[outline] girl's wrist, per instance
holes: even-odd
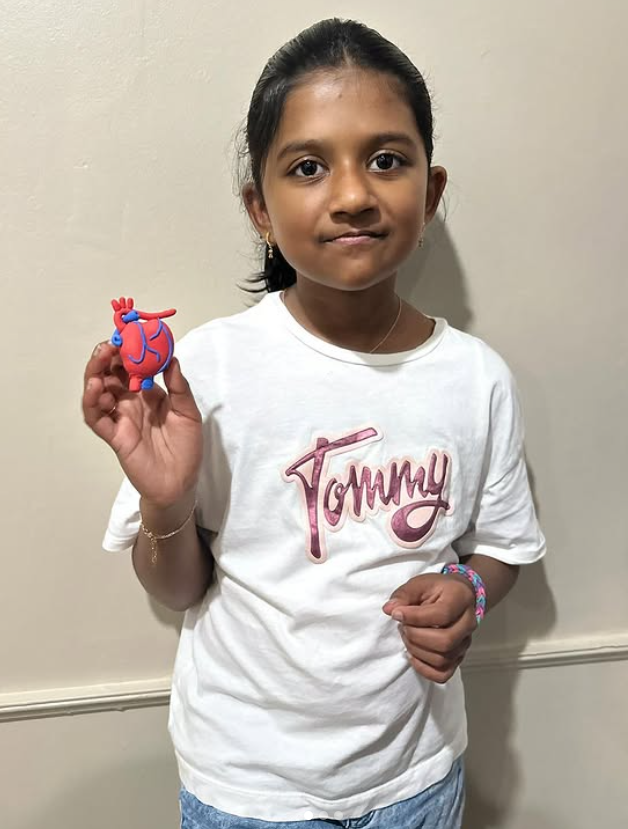
[[[474,587],[471,581],[470,581],[464,576],[458,573],[452,573],[444,574],[442,575],[447,575],[448,578],[458,580],[468,588],[473,598],[474,602],[476,597],[476,592]]]
[[[483,619],[486,612],[486,590],[484,582],[481,576],[472,568],[462,564],[451,563],[442,568],[441,573],[445,575],[449,578],[456,578],[460,580],[464,580],[472,589],[475,597],[475,613],[476,623],[479,625]]]
[[[159,504],[141,496],[140,501],[140,513],[142,523],[154,533],[159,534],[166,534],[179,527],[191,513],[196,503],[196,487],[189,490],[176,501],[171,504]]]

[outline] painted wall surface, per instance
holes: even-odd
[[[28,720],[38,707],[56,701],[59,711],[78,712],[84,699],[123,698],[130,683],[147,702],[165,693],[181,620],[149,601],[136,581],[127,555],[104,555],[99,544],[120,476],[114,456],[83,426],[79,405],[84,364],[96,342],[112,334],[111,297],[131,294],[149,308],[178,307],[172,326],[177,336],[205,320],[243,310],[248,299],[238,286],[258,266],[253,236],[234,191],[233,140],[264,62],[284,41],[318,19],[335,15],[359,18],[398,44],[425,74],[434,95],[437,162],[451,173],[446,206],[429,230],[426,245],[400,274],[401,293],[424,310],[482,337],[505,357],[518,378],[526,417],[528,458],[538,510],[550,549],[546,561],[524,573],[513,596],[491,616],[475,644],[475,660],[494,667],[470,673],[470,707],[488,728],[495,698],[507,699],[502,720],[517,771],[507,779],[507,796],[491,788],[493,773],[511,774],[495,734],[473,726],[472,780],[483,801],[470,799],[476,826],[587,828],[606,803],[605,829],[624,826],[613,792],[628,767],[625,720],[619,717],[618,676],[625,682],[625,663],[566,664],[628,654],[626,463],[628,392],[627,284],[624,275],[627,120],[625,97],[627,5],[618,1],[534,0],[527,4],[402,2],[388,7],[371,0],[309,4],[143,0],[44,0],[35,4],[5,0],[0,9],[0,278],[5,349],[0,430],[2,533],[0,717],[27,717],[0,725],[0,804],[11,803],[7,827],[80,826],[78,806],[117,790],[135,826],[171,827],[176,819],[176,778],[161,708]],[[27,784],[21,768],[29,769],[37,796],[17,802],[14,794]],[[516,673],[536,660],[547,667]],[[66,794],[76,793],[77,811],[70,809]],[[142,818],[145,797],[156,811]]]

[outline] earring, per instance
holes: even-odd
[[[424,241],[423,237],[421,237],[418,243],[418,248],[423,248],[424,245]]]
[[[268,258],[272,260],[274,256],[273,247],[272,243],[270,241],[270,231],[266,233],[266,235],[265,239],[267,246],[267,252]]]

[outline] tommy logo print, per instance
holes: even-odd
[[[315,445],[283,472],[284,480],[298,484],[304,505],[307,531],[306,551],[310,560],[320,564],[326,560],[325,529],[336,531],[341,529],[348,517],[360,522],[382,510],[389,512],[388,531],[398,545],[411,549],[419,547],[435,529],[438,516],[451,511],[452,507],[445,495],[450,475],[451,458],[444,452],[432,449],[424,461],[418,462],[405,458],[392,460],[384,467],[373,468],[360,463],[349,463],[343,475],[338,477],[328,474],[331,458],[381,439],[382,435],[374,428],[366,428],[352,434],[332,440],[322,437],[316,440]]]

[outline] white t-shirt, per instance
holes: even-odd
[[[186,613],[174,670],[169,724],[183,785],[202,801],[228,813],[270,821],[298,821],[313,816],[352,818],[413,796],[442,779],[466,746],[466,721],[460,672],[443,686],[422,678],[407,661],[397,623],[381,610],[392,592],[415,575],[437,571],[463,554],[481,553],[512,564],[533,563],[545,553],[545,542],[535,516],[524,462],[521,412],[513,379],[503,360],[481,340],[453,328],[439,317],[429,341],[407,353],[367,355],[334,346],[305,331],[273,292],[250,310],[197,327],[177,344],[177,354],[203,416],[205,445],[195,521],[212,532],[216,576],[203,601]],[[106,550],[119,551],[132,545],[139,528],[138,495],[126,480],[115,502],[104,542]]]

